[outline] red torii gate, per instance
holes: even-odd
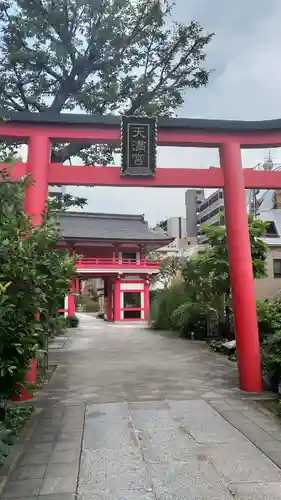
[[[259,338],[257,323],[256,304],[248,228],[248,222],[244,192],[244,188],[257,188],[272,189],[281,188],[281,171],[256,171],[249,169],[242,169],[241,158],[241,148],[262,148],[277,147],[281,145],[281,119],[258,122],[159,118],[158,123],[158,146],[190,146],[219,148],[221,169],[217,168],[199,169],[159,168],[154,178],[125,178],[120,176],[120,169],[116,167],[98,167],[68,166],[50,163],[51,142],[87,142],[120,145],[120,117],[112,116],[94,116],[69,114],[51,115],[44,113],[14,113],[3,110],[0,115],[4,118],[0,124],[0,137],[3,139],[28,140],[28,163],[16,163],[12,173],[15,180],[26,174],[30,174],[35,182],[26,191],[26,210],[33,218],[35,223],[41,220],[48,194],[48,184],[99,186],[119,186],[199,188],[224,188],[225,210],[233,308],[234,313],[240,384],[241,389],[250,392],[262,392],[262,386]]]

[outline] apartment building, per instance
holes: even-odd
[[[197,236],[199,245],[207,243],[207,237],[203,228],[209,225],[215,226],[224,225],[224,194],[223,189],[217,189],[214,193],[203,199],[201,193],[197,195],[197,190],[187,190],[185,196],[186,210],[187,214],[191,214],[189,222],[187,217],[187,228],[192,227],[193,234]],[[251,205],[249,201],[254,196],[245,191],[246,204],[249,210]],[[187,229],[187,233],[190,234],[189,229]],[[196,230],[195,227],[195,219],[196,221]],[[196,217],[193,216],[195,212]]]
[[[224,208],[224,200],[223,189],[218,190],[206,198],[204,194],[204,190],[196,190],[188,189],[185,194],[187,234],[189,236],[196,237],[199,244],[204,244],[207,240],[206,236],[202,228],[207,225],[220,225],[224,223],[224,219],[222,215]]]
[[[164,231],[168,237],[173,238],[173,241],[164,247],[158,248],[158,253],[165,257],[169,256],[173,257],[178,256],[187,256],[187,251],[191,246],[196,245],[197,241],[197,235],[193,236],[188,234],[187,225],[187,219],[183,217],[172,217],[164,220],[157,224],[155,231],[158,228]]]
[[[197,237],[198,233],[198,229],[197,225],[198,223],[197,216],[199,209],[201,205],[205,200],[205,195],[203,189],[199,189],[195,190],[194,189],[190,189],[185,192],[186,221],[186,231],[188,237]]]
[[[198,242],[201,244],[207,242],[207,237],[203,230],[204,226],[209,225],[224,225],[224,218],[223,214],[224,210],[224,196],[223,189],[219,189],[214,193],[207,197],[200,205],[198,209],[197,218],[197,226]]]
[[[171,217],[164,220],[157,224],[157,227],[161,228],[169,237],[181,239],[187,236],[187,230],[186,219],[183,217]]]
[[[268,190],[262,193],[258,200],[256,215],[257,219],[262,220],[268,223],[267,233],[263,240],[267,245],[268,249],[266,263],[266,267],[267,277],[263,279],[255,280],[256,299],[261,299],[270,298],[277,295],[280,299],[281,291],[281,208],[280,192],[276,191]]]

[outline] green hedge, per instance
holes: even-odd
[[[171,330],[176,329],[176,324],[173,318],[173,314],[176,309],[186,301],[186,293],[182,284],[177,284],[169,288],[158,290],[154,297],[152,301],[151,308],[151,312],[150,317],[153,328],[159,330]]]
[[[205,311],[197,304],[192,303],[188,300],[182,304],[173,312],[172,319],[174,325],[179,331],[181,336],[186,338],[190,338],[192,337],[196,340],[201,340],[205,338],[207,334],[207,320]]]
[[[263,370],[264,373],[270,376],[271,389],[277,392],[279,383],[281,379],[281,301],[270,302],[266,301],[259,301],[257,304],[259,327],[261,342],[261,351]]]
[[[66,323],[68,328],[73,328],[78,327],[79,323],[79,320],[77,316],[70,316],[66,318]]]

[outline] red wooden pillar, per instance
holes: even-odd
[[[120,292],[121,294],[120,287],[120,281],[118,278],[115,281],[114,294],[114,321],[120,321]]]
[[[150,304],[150,283],[149,279],[146,279],[144,283],[144,320],[147,321],[149,320]]]
[[[48,137],[44,135],[35,135],[29,139],[28,149],[27,172],[30,176],[32,181],[26,191],[25,196],[25,212],[32,217],[34,224],[42,223],[42,216],[45,212],[47,197],[48,199],[48,167],[50,159],[50,141]]]
[[[48,169],[50,158],[50,154],[51,150],[49,137],[37,134],[29,138],[28,146],[27,169],[27,174],[30,175],[30,183],[25,193],[24,207],[26,212],[32,219],[34,224],[40,224],[42,221],[42,217],[46,209],[46,204],[48,197]],[[32,360],[27,376],[27,382],[36,382],[36,360]],[[37,315],[39,321],[39,312]]]
[[[71,288],[70,292],[71,292],[68,296],[68,316],[70,317],[74,317],[75,315],[75,295],[74,297],[75,289],[75,282],[73,279],[71,282],[70,288]]]
[[[32,360],[28,371],[26,381],[32,383],[36,383],[37,375],[37,365],[36,360]]]
[[[112,321],[113,317],[112,319],[112,282],[110,278],[108,278],[107,281],[107,319],[108,321]]]
[[[240,384],[240,388],[248,392],[262,392],[262,384],[259,336],[257,321],[256,304],[249,233],[242,166],[240,144],[235,142],[227,142],[220,147],[220,159],[224,177],[224,192],[225,210],[231,286],[237,349],[238,365]]]

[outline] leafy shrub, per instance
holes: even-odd
[[[0,427],[0,465],[4,465],[3,464],[11,449],[11,447],[16,441],[19,435],[21,430],[25,424],[30,418],[33,412],[33,408],[28,408],[12,407],[7,409],[6,413],[6,417],[5,421],[1,422]]]
[[[49,333],[48,331],[49,336],[53,337],[54,336],[62,335],[64,334],[67,327],[67,324],[66,319],[63,314],[57,314],[56,316],[49,318],[49,323],[48,321],[49,327]]]
[[[13,407],[11,407],[7,409],[7,411],[5,423],[5,427],[13,431],[18,435],[24,424],[28,421],[32,414],[34,410],[33,408],[21,408],[17,406]]]
[[[271,302],[267,301],[258,301],[257,304],[258,323],[260,335],[261,342],[268,336],[281,331],[281,301],[275,301]]]
[[[36,309],[32,318],[28,313],[28,308],[21,310],[16,305],[8,293],[8,286],[0,285],[0,381],[0,397],[3,399],[8,399],[15,386],[24,382],[27,370],[31,359],[35,358],[37,353],[39,352],[40,342],[42,338],[42,326],[36,322],[35,317]]]
[[[89,296],[88,296],[81,298],[80,304],[85,307],[85,311],[88,312],[98,312],[99,310],[99,303],[95,300]]]
[[[265,302],[260,301],[257,306],[261,344],[261,351],[263,371],[269,377],[269,381],[272,390],[277,391],[281,378],[281,302],[279,301],[274,302],[264,301]]]
[[[281,378],[281,332],[279,332],[267,337],[263,343],[261,352],[262,356],[262,361],[263,369],[265,373],[271,375],[271,385],[273,390],[277,390],[279,382]]]
[[[153,290],[155,289],[151,290],[150,291],[150,305],[153,302],[159,292],[161,292],[161,290],[157,289]]]
[[[79,323],[79,320],[77,316],[68,316],[66,320],[67,327],[70,328],[74,328],[78,327]]]
[[[179,306],[185,302],[186,298],[186,293],[183,284],[176,284],[169,288],[159,290],[154,299],[151,305],[151,320],[153,328],[159,330],[171,330],[176,329],[176,325],[173,318],[173,313]]]
[[[182,337],[191,338],[192,334],[195,340],[203,340],[206,336],[207,332],[206,315],[205,311],[202,309],[198,303],[193,303],[187,300],[174,311],[172,315],[172,319],[173,323],[180,332]]]
[[[34,226],[31,218],[26,215],[24,208],[24,200],[25,190],[31,181],[28,177],[21,182],[12,182],[7,171],[2,171],[0,187],[0,325],[0,399],[8,399],[16,386],[24,382],[27,370],[31,360],[37,357],[44,346],[46,337],[52,334],[56,328],[56,320],[58,305],[61,299],[68,291],[69,283],[75,272],[75,258],[70,258],[66,250],[55,251],[59,237],[59,230],[57,222],[58,209],[51,203],[48,207],[41,225]],[[40,321],[37,320],[37,313],[40,313]]]

